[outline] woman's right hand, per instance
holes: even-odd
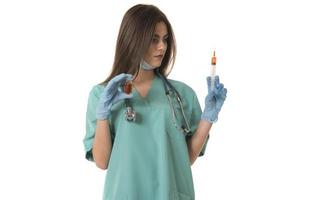
[[[109,118],[112,105],[113,105],[119,101],[126,98],[133,98],[132,94],[127,95],[129,94],[124,93],[122,89],[120,88],[127,80],[131,80],[133,76],[129,74],[122,73],[114,77],[109,81],[101,94],[100,98],[99,103],[96,110],[96,118],[100,120],[104,120]]]

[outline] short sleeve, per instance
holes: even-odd
[[[94,140],[96,128],[97,119],[96,118],[96,109],[99,102],[99,99],[101,94],[104,87],[105,86],[99,85],[95,85],[91,90],[89,94],[87,106],[86,117],[86,133],[83,141],[85,150],[85,156],[87,160],[92,161],[93,161],[92,148]],[[111,123],[109,120],[111,134],[112,132],[111,127]]]
[[[193,90],[191,112],[190,124],[190,127],[193,135],[198,127],[198,125],[201,119],[201,116],[202,112],[201,107],[198,100],[197,96]],[[203,156],[205,152],[206,148],[210,135],[211,134],[209,134],[203,146],[199,155],[199,156]]]

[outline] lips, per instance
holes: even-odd
[[[158,55],[156,56],[153,57],[159,58],[163,58],[163,55]]]

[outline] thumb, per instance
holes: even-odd
[[[120,99],[132,98],[133,96],[133,94],[132,93],[128,94],[127,94],[123,92],[119,94],[118,97]]]
[[[133,94],[131,93],[129,94],[124,94],[123,98],[133,98]]]

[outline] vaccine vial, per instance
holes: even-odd
[[[132,91],[132,81],[130,80],[128,81],[126,81],[123,87],[124,91],[126,94],[130,94]]]

